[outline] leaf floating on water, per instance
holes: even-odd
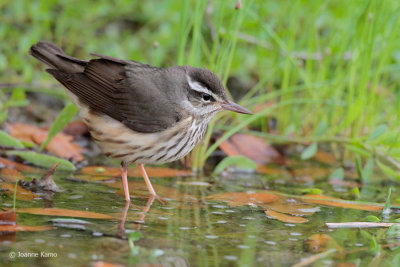
[[[269,210],[265,210],[266,215],[270,218],[279,220],[283,222],[292,223],[303,223],[308,222],[308,220],[302,217],[298,216],[293,216],[282,213],[268,209]]]
[[[93,212],[66,209],[52,208],[43,208],[45,209],[37,208],[22,208],[15,211],[18,213],[25,213],[37,215],[53,216],[74,217],[84,218],[99,219],[113,219],[113,217],[109,215]]]
[[[9,160],[5,158],[0,157],[0,163],[8,168],[16,169],[16,170],[24,172],[33,173],[41,172],[42,171],[38,169],[33,167],[16,162]]]
[[[30,191],[25,189],[19,185],[17,185],[16,199],[26,201],[31,201],[39,196]],[[14,193],[15,185],[10,183],[1,183],[0,186],[1,191],[2,191],[11,197],[15,196],[14,195]]]
[[[240,134],[234,134],[230,139],[225,141],[221,143],[219,147],[229,156],[233,156],[242,155],[256,162],[257,164],[262,165],[273,162],[280,164],[284,164],[285,159],[275,148],[270,145],[266,143],[264,139],[252,135]]]
[[[82,161],[84,158],[81,153],[84,149],[72,142],[73,137],[67,135],[62,133],[58,133],[46,146],[45,149],[56,156],[68,159],[72,158],[77,161]],[[13,124],[9,124],[10,134],[14,137],[21,140],[35,143],[39,145],[43,144],[46,140],[50,131],[43,129],[30,125],[19,123],[15,123]]]
[[[11,210],[3,212],[0,213],[0,225],[15,225],[16,223],[17,217],[15,211]]]
[[[337,198],[321,195],[304,195],[304,198],[301,198],[303,202],[318,204],[337,207],[354,209],[372,211],[381,211],[383,208],[383,206],[376,205],[372,204],[356,203],[358,202],[347,201]]]
[[[17,179],[22,179],[23,177],[23,175],[15,169],[5,168],[0,170],[0,178],[6,182],[11,183],[15,183]]]
[[[293,176],[300,179],[305,180],[314,180],[324,178],[329,174],[329,170],[325,168],[321,168],[311,167],[309,168],[305,168],[297,169],[293,170]]]
[[[66,160],[62,159],[52,156],[38,153],[31,151],[10,151],[6,153],[13,155],[16,155],[33,164],[38,166],[47,168],[51,168],[54,164],[59,163],[58,170],[67,171],[72,171],[76,170],[75,166],[70,162]]]
[[[249,193],[245,192],[227,192],[229,193],[224,193],[213,195],[207,196],[206,199],[209,200],[215,200],[224,201],[228,203],[231,207],[250,205],[252,204],[255,205],[262,205],[267,203],[271,203],[276,201],[280,198],[277,195],[269,193],[261,192],[254,193],[254,192]]]
[[[122,267],[125,265],[116,264],[100,261],[96,262],[93,265],[93,267]]]
[[[334,248],[339,251],[343,251],[343,248],[340,246],[338,244],[332,237],[326,234],[312,234],[308,239],[304,241],[305,247],[306,247],[308,251],[315,252],[321,252],[325,251],[329,248]]]
[[[121,176],[121,171],[119,167],[103,166],[88,166],[81,169],[79,173],[107,177],[112,176]],[[168,168],[146,167],[146,171],[149,177],[160,177],[158,178],[164,177],[187,176],[192,174],[192,171],[174,169]],[[142,176],[140,170],[137,168],[128,168],[128,176]]]
[[[50,226],[33,226],[15,225],[0,225],[0,233],[3,232],[9,232],[28,231],[32,231],[30,232],[37,231],[45,231],[54,229]]]

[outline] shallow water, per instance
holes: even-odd
[[[79,175],[57,174],[54,179],[62,191],[46,201],[40,198],[30,201],[16,201],[16,208],[41,208],[48,207],[95,212],[112,216],[113,219],[97,219],[39,215],[18,212],[17,225],[53,226],[52,230],[32,232],[0,233],[0,265],[15,266],[84,266],[102,261],[115,264],[132,265],[160,264],[164,266],[291,266],[313,255],[335,249],[331,254],[312,262],[315,266],[335,266],[339,263],[346,263],[352,266],[374,263],[378,266],[399,264],[400,254],[396,246],[374,250],[373,242],[383,245],[398,242],[399,235],[388,236],[387,229],[327,229],[325,222],[350,222],[364,221],[367,215],[381,216],[381,212],[360,210],[306,203],[298,199],[287,197],[283,205],[297,204],[302,205],[303,217],[309,221],[301,223],[289,223],[270,218],[265,213],[267,204],[258,205],[247,203],[233,205],[229,200],[212,200],[209,196],[227,192],[275,192],[298,195],[306,188],[319,188],[327,195],[344,199],[352,199],[352,187],[329,183],[326,177],[306,179],[284,175],[229,174],[223,177],[194,177],[152,178],[153,183],[162,200],[152,199],[147,195],[140,177],[130,177],[130,188],[133,199],[130,206],[126,207],[119,181],[110,179],[106,181],[83,181]],[[362,187],[360,200],[367,201],[385,202],[389,185],[371,183]],[[9,209],[13,206],[12,196],[0,193],[2,210]],[[394,221],[398,216],[394,210],[384,221]],[[392,199],[396,199],[397,192],[393,188]],[[330,239],[323,244],[326,238]]]

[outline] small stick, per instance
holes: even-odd
[[[337,251],[335,250],[337,249],[331,249],[324,252],[313,255],[292,266],[293,267],[302,267],[307,266],[315,262],[316,261],[326,257],[331,254]]]
[[[400,226],[400,223],[385,223],[367,222],[347,222],[343,223],[326,223],[326,226],[329,228],[372,228],[389,227],[393,225],[397,225]]]

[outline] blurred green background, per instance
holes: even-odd
[[[7,108],[21,105],[22,92],[52,87],[56,83],[28,53],[29,47],[40,39],[50,41],[60,46],[70,55],[88,59],[90,51],[127,59],[132,59],[158,66],[166,66],[187,64],[208,68],[218,74],[238,102],[257,112],[254,116],[237,116],[231,113],[218,117],[219,123],[212,124],[210,131],[216,128],[226,130],[221,141],[238,131],[249,132],[265,138],[270,142],[312,144],[318,148],[323,142],[334,148],[340,147],[339,151],[342,156],[355,152],[349,158],[361,166],[368,160],[373,161],[391,178],[398,179],[397,169],[400,165],[399,115],[400,27],[400,0],[328,0],[324,1],[304,0],[279,0],[257,1],[253,0],[203,1],[180,0],[116,1],[32,1],[16,0],[12,1],[0,1],[1,18],[0,33],[0,119],[7,122]],[[201,168],[205,159],[217,146],[218,142],[212,146],[200,149],[194,164]],[[277,128],[271,131],[271,121],[277,122]]]

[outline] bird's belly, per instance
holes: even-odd
[[[207,124],[197,124],[191,117],[181,122],[172,129],[168,129],[161,132],[153,133],[142,133],[136,132],[130,129],[123,124],[106,115],[99,115],[88,112],[83,119],[88,126],[94,140],[98,143],[105,155],[119,160],[131,163],[152,164],[159,164],[174,161],[183,157],[191,151],[194,147],[203,137],[207,127]]]

